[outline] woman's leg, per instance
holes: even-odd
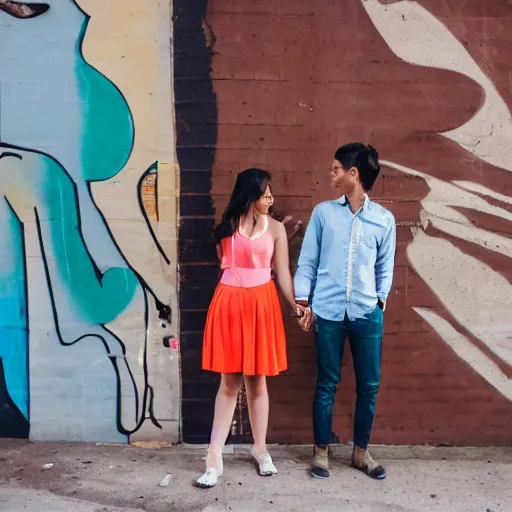
[[[254,441],[254,445],[251,451],[252,456],[256,459],[259,467],[259,474],[262,476],[270,476],[276,474],[277,470],[274,465],[271,457],[267,451],[266,441],[269,413],[269,399],[266,380],[266,376],[244,376],[248,402],[249,414]]]
[[[230,429],[233,418],[237,398],[242,380],[242,374],[222,374],[219,389],[216,396],[214,417],[210,443],[206,463],[207,467],[217,467],[217,462],[220,457]]]
[[[259,376],[245,376],[244,379],[248,403],[249,415],[254,442],[254,452],[262,454],[266,453],[266,440],[268,424],[269,410],[269,399],[266,380],[265,376],[257,375]]]

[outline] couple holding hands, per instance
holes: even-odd
[[[329,175],[332,184],[342,194],[339,199],[320,203],[314,209],[304,237],[295,278],[290,273],[288,241],[284,225],[269,216],[269,210],[273,204],[270,173],[257,169],[248,169],[238,175],[229,203],[214,233],[222,274],[209,308],[204,334],[202,369],[220,373],[221,380],[216,399],[211,438],[206,460],[206,471],[197,481],[197,486],[207,488],[215,486],[223,471],[222,453],[230,428],[242,379],[245,385],[254,444],[251,452],[263,477],[278,473],[266,446],[269,406],[266,378],[287,370],[286,340],[280,303],[272,275],[273,269],[286,302],[303,329],[314,331],[316,354],[316,385],[313,408],[314,451],[310,474],[319,478],[329,477],[328,446],[331,439],[333,404],[340,377],[345,338],[349,339],[356,381],[356,403],[354,420],[352,465],[373,478],[386,478],[385,468],[372,458],[368,450],[380,380],[381,352],[383,332],[383,314],[392,283],[396,242],[395,220],[391,212],[369,199],[368,194],[380,172],[377,150],[368,145],[353,142],[336,150]]]

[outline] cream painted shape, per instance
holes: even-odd
[[[501,275],[474,257],[466,254],[444,239],[429,236],[420,229],[415,229],[413,242],[408,246],[407,254],[415,270],[431,287],[446,308],[458,322],[483,342],[499,357],[508,364],[512,366],[512,350],[510,310],[510,301],[506,299],[512,297],[512,285]]]
[[[506,210],[490,204],[484,199],[477,195],[470,192],[466,189],[438,179],[420,171],[385,160],[381,160],[382,164],[407,174],[423,178],[431,190],[421,202],[423,209],[421,214],[424,225],[430,223],[438,229],[453,236],[479,245],[485,248],[512,258],[512,239],[475,227],[469,219],[453,207],[464,207],[512,222],[512,214]]]
[[[154,392],[153,412],[164,428],[159,431],[146,422],[139,431],[131,436],[131,440],[163,439],[175,441],[178,437],[180,401],[178,352],[170,354],[162,343],[163,336],[172,335],[178,336],[177,262],[177,200],[179,192],[178,169],[176,162],[173,100],[171,30],[171,2],[163,0],[119,0],[107,2],[103,0],[78,0],[78,4],[91,17],[83,45],[83,53],[86,60],[117,85],[128,103],[135,127],[135,136],[133,149],[125,168],[111,180],[92,184],[92,192],[96,203],[101,210],[124,256],[137,271],[162,303],[170,305],[172,312],[172,325],[159,321],[154,301],[148,294],[149,322],[146,334],[135,321],[135,309],[126,311],[107,326],[115,333],[130,332],[131,337],[140,341],[127,356],[137,368],[134,378],[138,381],[144,377],[142,364],[143,336],[147,335],[148,381]],[[141,176],[154,162],[158,162],[158,196],[159,222],[151,224],[155,235],[171,264],[166,263],[152,239],[139,205],[139,191],[137,186]],[[124,198],[119,201],[112,201],[113,196]]]
[[[362,0],[363,5],[375,26],[391,49],[398,57],[408,63],[458,72],[477,82],[485,92],[485,102],[472,119],[459,128],[442,134],[489,164],[512,170],[512,151],[509,143],[512,133],[512,123],[509,110],[493,84],[446,26],[415,1],[408,0],[384,5],[377,0]],[[512,296],[512,286],[505,278],[485,264],[461,251],[448,241],[428,236],[423,230],[415,228],[413,232],[413,240],[407,251],[409,261],[455,319],[488,346],[490,350],[508,364],[512,366],[512,327],[508,312],[508,298]],[[453,207],[469,208],[512,222],[512,213],[490,204],[477,193],[510,204],[511,199],[480,185],[464,181],[448,183],[421,172],[393,162],[381,161],[386,166],[424,179],[431,190],[422,201],[421,217],[423,229],[430,223],[440,231],[512,258],[512,242],[510,238],[475,227],[469,219]],[[507,398],[512,399],[510,380],[484,353],[434,312],[423,308],[415,308],[457,354]]]
[[[512,401],[512,382],[498,366],[469,340],[466,336],[455,330],[452,325],[436,313],[434,311],[423,308],[413,308],[445,341],[457,355],[468,364],[481,376],[494,387],[504,396],[508,399]]]
[[[466,76],[480,85],[485,93],[485,100],[478,111],[465,125],[441,134],[454,141],[467,150],[490,164],[512,171],[512,119],[509,109],[493,83],[485,74],[463,46],[453,35],[445,25],[417,2],[409,0],[404,0],[391,4],[382,4],[377,0],[360,0],[376,28],[394,53],[405,62],[421,66],[450,70]]]
[[[162,303],[177,305],[176,292],[176,268],[177,254],[176,233],[177,197],[178,193],[175,160],[175,142],[171,63],[171,2],[158,0],[119,0],[115,1],[95,0],[79,0],[78,4],[91,17],[83,44],[84,58],[115,84],[126,99],[132,115],[135,129],[135,137],[133,149],[125,168],[111,180],[92,184],[93,195],[125,257],[141,275]],[[167,265],[159,253],[151,238],[139,206],[137,184],[143,173],[156,161],[160,162],[158,178],[158,196],[160,222],[152,227],[171,264]],[[122,201],[112,201],[113,195],[124,198]]]

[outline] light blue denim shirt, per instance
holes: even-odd
[[[346,197],[342,196],[339,200],[328,201],[318,204],[314,209],[304,237],[294,281],[296,300],[310,300],[314,313],[324,319],[335,321],[343,321],[346,312],[350,320],[361,317],[369,313],[376,307],[378,299],[386,300],[392,285],[396,244],[396,231],[395,220],[391,212],[371,200],[366,196],[362,207],[354,214]]]

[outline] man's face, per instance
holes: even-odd
[[[356,183],[357,179],[354,174],[353,169],[349,170],[344,169],[339,161],[335,159],[332,163],[331,170],[329,174],[331,181],[331,186],[339,190],[341,194],[346,194],[352,190]]]

